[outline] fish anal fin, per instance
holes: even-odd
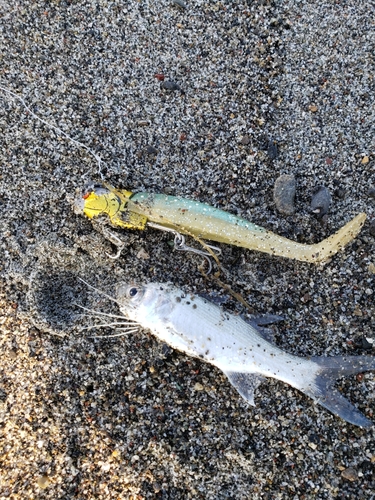
[[[257,388],[265,378],[255,373],[239,372],[233,372],[226,371],[224,372],[228,378],[230,382],[244,399],[248,401],[252,406],[255,406],[254,399],[254,393]]]

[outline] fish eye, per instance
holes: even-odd
[[[129,297],[135,297],[137,295],[138,291],[139,290],[135,287],[133,287],[129,289],[128,293]]]

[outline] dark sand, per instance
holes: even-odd
[[[258,388],[255,409],[247,405],[218,370],[165,347],[146,331],[114,339],[92,339],[80,328],[94,324],[94,319],[82,316],[76,303],[115,314],[117,309],[78,280],[78,276],[111,294],[119,281],[171,281],[188,292],[222,293],[222,288],[199,273],[202,257],[171,250],[170,236],[151,229],[144,232],[115,231],[127,245],[116,262],[106,256],[117,250],[105,235],[105,228],[73,213],[71,202],[88,181],[103,178],[117,187],[186,196],[234,212],[284,236],[309,244],[322,240],[361,211],[369,217],[359,237],[323,268],[223,245],[221,261],[229,273],[222,278],[245,297],[259,313],[283,314],[285,321],[273,327],[278,346],[300,356],[321,355],[374,354],[374,253],[375,173],[374,66],[374,2],[266,1],[186,1],[186,10],[170,0],[78,1],[0,0],[0,83],[22,97],[32,111],[99,155],[103,162],[36,119],[8,94],[0,91],[0,256],[1,262],[0,499],[74,499],[375,499],[375,432],[347,424],[284,383],[268,380]],[[341,392],[375,423],[375,373],[339,381]],[[296,209],[293,215],[278,214],[273,199],[273,186],[280,174],[293,174],[296,179]],[[333,196],[327,220],[322,224],[309,210],[312,194],[323,184]],[[162,88],[155,72],[179,86],[174,91]],[[226,304],[229,311],[246,312],[231,298]],[[97,336],[115,332],[104,329],[93,331]]]

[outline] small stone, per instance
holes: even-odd
[[[309,111],[313,112],[313,113],[317,112],[318,108],[316,105],[310,105],[309,107]]]
[[[138,252],[137,254],[137,258],[140,259],[147,260],[151,257],[150,256],[142,247]]]
[[[364,156],[361,161],[361,164],[365,165],[366,164],[369,162],[369,158],[368,156]]]
[[[47,475],[43,475],[39,477],[38,476],[37,483],[40,489],[45,489],[49,486],[50,482],[50,481]]]
[[[154,77],[158,79],[160,81],[164,81],[165,79],[165,75],[161,73],[157,73],[153,75],[155,76]]]
[[[199,391],[205,390],[204,389],[204,388],[202,384],[198,383],[197,382],[194,386],[194,390]]]
[[[344,199],[346,193],[344,189],[340,188],[339,188],[336,192],[337,197],[341,199]]]
[[[329,207],[331,203],[332,199],[331,195],[328,189],[323,186],[319,186],[316,191],[312,198],[310,206],[312,212],[318,216],[318,218],[321,218],[328,213]]]
[[[153,482],[153,488],[155,493],[159,493],[161,490],[161,485],[159,483],[155,482],[154,484]]]
[[[375,199],[375,188],[373,187],[371,187],[368,191],[368,196]]]
[[[7,394],[1,387],[0,390],[0,400],[1,402],[5,402],[7,398]]]
[[[368,270],[370,274],[375,274],[375,265],[372,263],[370,263],[368,267]]]
[[[353,311],[353,314],[358,317],[362,317],[363,315],[363,313],[361,309],[357,306],[356,307]]]
[[[357,481],[359,477],[358,478],[358,473],[355,468],[350,467],[345,469],[344,469],[341,474],[343,478],[344,478],[352,482]]]
[[[311,297],[309,293],[305,293],[301,298],[301,302],[306,303],[308,303],[311,299]]]
[[[248,145],[250,143],[250,139],[249,135],[245,135],[241,138],[240,143],[244,145]]]
[[[274,141],[270,140],[268,143],[267,149],[267,153],[270,159],[273,160],[277,158],[278,156],[278,149],[276,144]]]
[[[161,84],[161,88],[166,90],[171,91],[181,90],[180,86],[176,83],[172,81],[163,81]]]
[[[370,223],[369,227],[369,231],[370,235],[375,237],[375,220],[374,220]]]
[[[274,140],[270,139],[265,135],[264,135],[260,137],[260,147],[261,149],[266,151],[270,159],[273,160],[277,158],[278,154],[278,150],[276,142]]]
[[[156,155],[158,152],[158,150],[154,147],[150,145],[149,144],[146,148],[146,153],[150,155]]]
[[[362,336],[356,338],[354,342],[356,348],[371,351],[373,348],[373,344],[367,340],[367,338],[362,335]]]
[[[294,175],[288,174],[283,174],[277,178],[275,183],[274,188],[273,196],[276,207],[279,212],[286,215],[290,215],[294,213],[294,202],[296,190],[296,183]]]
[[[176,5],[178,7],[182,9],[187,9],[187,5],[181,0],[172,0],[172,3]]]

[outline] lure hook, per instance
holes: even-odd
[[[167,232],[170,232],[174,234],[174,249],[180,251],[185,251],[195,253],[203,256],[206,260],[208,264],[209,268],[206,274],[210,274],[212,270],[212,263],[210,257],[212,254],[209,252],[191,247],[185,244],[185,236],[173,229],[150,222],[147,222],[147,225],[154,228]],[[215,246],[206,244],[206,246],[210,248],[215,255],[218,256],[222,254],[221,249]]]

